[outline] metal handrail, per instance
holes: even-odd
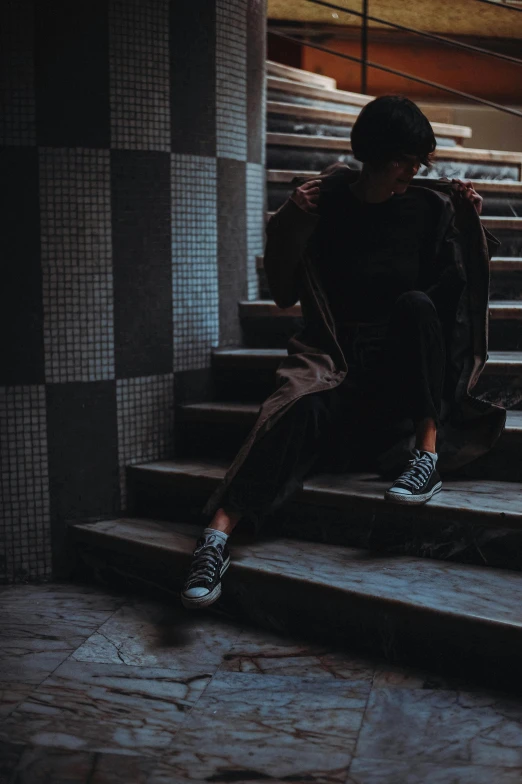
[[[377,17],[365,13],[367,6],[365,1],[365,10],[361,12],[346,8],[324,0],[306,0],[308,2],[356,16],[363,19],[363,29],[364,27],[364,19],[381,23],[390,27],[415,34],[447,45],[504,60],[516,65],[522,65],[522,59],[469,44],[453,40],[433,33],[429,33],[418,29],[406,26]],[[481,2],[490,2],[498,7],[505,7],[491,0],[477,0]]]
[[[522,117],[522,112],[517,110],[506,107],[496,103],[428,80],[369,61],[365,60],[366,64],[371,67],[423,84],[439,89],[442,91],[463,97],[474,102],[489,106],[498,110],[518,117]],[[349,55],[297,38],[292,37],[274,30],[269,30],[270,34],[283,38],[298,44],[307,46],[336,56],[341,58],[362,64],[364,59]]]

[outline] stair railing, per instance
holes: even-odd
[[[311,3],[362,18],[361,27],[361,50],[362,58],[348,55],[301,38],[296,38],[280,31],[269,28],[270,34],[344,59],[359,63],[361,67],[361,94],[367,94],[367,67],[375,68],[440,90],[518,117],[522,117],[522,112],[486,99],[401,71],[368,60],[367,56],[368,40],[368,21],[373,21],[441,43],[465,50],[507,61],[514,65],[522,66],[522,59],[444,37],[439,35],[403,25],[368,14],[368,0],[363,0],[362,12],[348,9],[325,0],[306,0]],[[522,8],[500,4],[494,0],[474,0],[501,8],[521,12]]]

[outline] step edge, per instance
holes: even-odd
[[[327,578],[312,574],[306,581],[311,587],[326,589],[337,594],[341,593],[347,597],[358,597],[403,609],[425,612],[435,616],[461,619],[476,624],[522,631],[522,621],[495,618],[491,613],[478,614],[472,610],[466,611],[430,606],[420,601],[409,600],[397,595],[383,594],[377,591],[358,590],[356,586],[347,586],[333,585]],[[170,547],[161,546],[152,542],[144,542],[142,538],[133,539],[128,536],[110,534],[95,529],[96,524],[91,524],[89,528],[80,524],[74,524],[69,527],[74,531],[88,533],[88,538],[130,542],[142,551],[145,547],[189,559],[191,552],[175,547],[174,541]],[[238,571],[282,579],[286,581],[301,581],[291,575],[282,573],[280,564],[272,567],[261,559],[256,559],[255,565],[233,560],[231,567]],[[452,567],[456,570],[477,576],[486,568],[490,574],[505,582],[507,591],[513,592],[513,578],[519,576],[519,572],[477,566],[460,563]],[[395,565],[407,563],[417,568],[424,569],[428,574],[425,581],[430,582],[429,577],[434,568],[432,559],[422,559],[409,556],[391,556],[387,559]],[[282,538],[277,541],[289,547],[298,541],[301,548],[310,549],[310,554],[317,554],[318,547],[324,551],[324,557],[329,552],[339,551],[339,546],[313,543],[302,540]],[[343,548],[343,553],[352,554],[373,552],[359,548]],[[231,547],[232,556],[240,554],[241,545]],[[145,518],[136,518],[145,527],[150,522]],[[445,562],[445,571],[452,570],[451,562]],[[191,540],[188,535],[176,532],[178,536]],[[383,563],[382,553],[378,553],[379,559]],[[176,524],[170,524],[174,531]]]

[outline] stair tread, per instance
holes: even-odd
[[[286,349],[270,348],[226,348],[222,349],[214,349],[213,356],[218,358],[239,359],[249,358],[270,359],[279,361],[288,355]],[[505,363],[522,366],[522,351],[490,351],[489,354],[488,364],[493,363]]]
[[[320,86],[327,90],[331,91],[337,89],[337,83],[335,78],[326,76],[298,68],[282,64],[271,60],[266,61],[267,74],[284,78],[294,81]]]
[[[522,483],[487,480],[458,479],[460,480],[444,480],[442,491],[434,496],[425,508],[431,516],[449,509],[459,510],[468,518],[487,516],[491,522],[512,527],[522,527]],[[389,486],[389,482],[384,481],[374,474],[364,473],[351,473],[349,474],[318,474],[306,480],[304,484],[304,494],[311,500],[319,495],[326,501],[335,497],[346,502],[355,499],[376,502],[390,509],[391,505],[383,499],[384,490]],[[181,459],[158,461],[134,466],[132,470],[151,475],[161,475],[164,479],[170,477],[184,478],[189,475],[193,478],[213,479],[216,483],[222,479],[229,465],[228,461],[206,458],[197,459]],[[394,507],[400,514],[404,513],[404,507]],[[422,510],[417,508],[416,513]]]
[[[404,556],[388,556],[358,549],[292,539],[279,538],[232,545],[232,571],[294,581],[316,587],[322,587],[347,597],[360,596],[398,607],[415,609],[448,617],[458,617],[495,626],[506,626],[517,630],[522,628],[522,606],[519,600],[522,576],[517,572]],[[78,539],[111,541],[113,546],[119,542],[134,545],[141,555],[150,550],[163,555],[182,556],[187,565],[194,546],[194,529],[183,524],[143,519],[122,518],[88,524],[77,523],[70,526]]]
[[[243,316],[247,311],[252,311],[252,315],[261,316],[290,317],[301,317],[301,306],[297,303],[288,308],[282,309],[277,306],[273,300],[265,299],[259,299],[257,300],[245,300],[239,302],[240,311]],[[522,300],[494,300],[489,303],[490,313],[494,316],[512,316],[518,319],[522,317]]]
[[[470,148],[457,145],[449,147],[438,147],[436,155],[439,160],[487,161],[522,164],[522,152],[497,150],[481,148]],[[270,145],[325,148],[351,151],[351,144],[348,138],[303,134],[295,134],[279,132],[266,132],[266,145]]]
[[[204,402],[183,404],[179,407],[184,411],[191,412],[218,412],[251,416],[257,415],[261,403],[230,401],[206,401]],[[507,411],[506,430],[510,432],[522,432],[522,411],[514,410]]]
[[[496,229],[520,231],[522,230],[522,217],[514,216],[492,216],[482,215],[480,218],[482,224],[485,228],[492,229]],[[265,214],[267,220],[273,216],[275,213],[270,211]]]
[[[268,100],[266,108],[268,114],[275,114],[301,118],[304,119],[321,121],[346,122],[352,125],[357,119],[359,112],[351,110],[332,109],[280,101]],[[441,137],[458,138],[458,139],[471,138],[472,134],[472,127],[436,122],[432,122],[431,125],[435,134]]]
[[[500,180],[470,179],[476,191],[492,192],[522,193],[522,182],[514,180]],[[316,170],[295,170],[273,169],[267,169],[266,173],[268,182],[290,183],[295,178],[302,178],[315,176],[321,173]],[[413,179],[413,184],[421,184],[421,180],[428,178],[418,177]]]
[[[342,104],[349,104],[362,107],[374,99],[372,96],[336,89],[325,88],[296,81],[273,75],[268,75],[266,80],[267,88],[300,96]]]

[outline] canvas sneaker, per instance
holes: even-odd
[[[385,499],[395,503],[413,505],[426,503],[433,495],[441,490],[442,484],[440,477],[436,469],[436,461],[429,452],[413,449],[413,457],[401,475],[385,493]]]
[[[217,536],[207,535],[198,540],[193,554],[193,558],[189,572],[181,593],[182,604],[188,608],[199,608],[206,607],[214,603],[221,594],[221,579],[230,564],[230,557],[228,546],[219,541]]]

